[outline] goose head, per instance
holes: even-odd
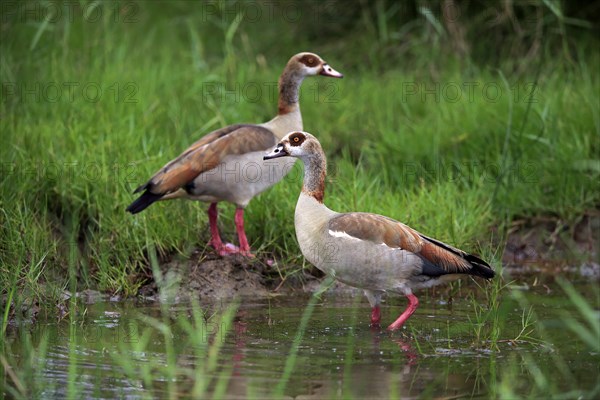
[[[337,78],[343,78],[344,75],[334,69],[318,55],[310,52],[303,52],[295,55],[289,60],[286,68],[297,72],[303,76],[311,76],[320,75]]]
[[[262,158],[265,160],[288,156],[305,160],[317,155],[321,155],[323,152],[322,148],[318,140],[311,133],[300,131],[295,131],[289,133],[278,143],[274,149]]]

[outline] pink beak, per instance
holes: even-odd
[[[335,70],[326,63],[324,63],[320,75],[322,75],[337,78],[343,78],[343,74]]]

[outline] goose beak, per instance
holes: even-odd
[[[326,63],[325,62],[322,67],[320,74],[320,75],[332,77],[337,78],[343,78],[343,74],[335,70],[330,66]]]
[[[282,144],[279,144],[270,152],[263,157],[263,160],[267,160],[281,157],[288,156],[289,155]]]

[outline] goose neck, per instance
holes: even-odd
[[[303,158],[304,166],[305,164],[304,173],[304,180],[302,190],[304,194],[312,197],[320,203],[323,203],[325,191],[325,179],[327,174],[326,167],[326,160],[325,155],[321,152],[310,155],[311,156]]]
[[[287,114],[295,111],[299,111],[299,90],[304,78],[304,76],[297,71],[292,69],[286,68],[279,79],[279,88],[278,111],[279,115]]]

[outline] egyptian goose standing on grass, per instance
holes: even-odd
[[[302,119],[299,103],[299,89],[305,77],[319,75],[342,79],[343,75],[332,68],[316,54],[304,52],[294,55],[288,62],[279,79],[278,115],[270,121],[259,125],[247,124],[231,125],[212,132],[208,134],[193,144],[178,157],[166,164],[147,182],[136,189],[134,193],[144,192],[141,196],[127,207],[127,211],[133,214],[139,213],[156,201],[179,198],[210,202],[208,213],[211,236],[210,243],[220,255],[239,253],[246,256],[252,257],[244,228],[244,209],[253,197],[280,181],[291,168],[288,162],[265,162],[262,158],[265,151],[271,148],[288,132],[303,129]],[[222,243],[217,224],[218,214],[217,205],[218,201],[227,201],[236,205],[235,222],[240,247]]]
[[[319,269],[345,284],[363,289],[372,307],[371,324],[378,325],[380,321],[380,305],[382,293],[389,292],[405,294],[409,301],[408,308],[387,328],[392,331],[399,329],[414,312],[419,304],[413,290],[437,285],[465,275],[474,275],[489,279],[496,274],[486,262],[475,256],[428,237],[399,222],[384,216],[367,213],[336,213],[323,204],[326,173],[326,158],[319,141],[307,132],[292,132],[284,137],[264,159],[268,160],[288,156],[301,159],[304,164],[304,181],[295,212],[295,228],[298,241],[304,257]]]

